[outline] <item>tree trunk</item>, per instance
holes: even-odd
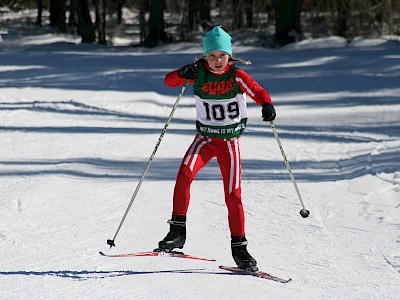
[[[232,0],[233,19],[232,23],[232,27],[231,29],[233,30],[241,28],[243,24],[243,13],[242,15],[243,9],[243,0],[242,1],[238,0]]]
[[[165,5],[164,0],[151,0],[150,3],[149,31],[149,32],[145,40],[145,47],[155,47],[160,41],[164,41],[166,36],[164,29],[164,11]]]
[[[388,28],[388,32],[386,32],[390,35],[393,34],[393,17],[392,8],[393,10],[392,0],[387,0],[383,11],[384,21],[383,23],[386,21]],[[381,32],[382,36],[384,34],[384,30],[382,28]]]
[[[275,42],[278,46],[282,46],[291,43],[301,40],[302,38],[300,23],[300,14],[301,10],[302,0],[275,0],[276,24]]]
[[[139,17],[140,35],[140,46],[144,46],[144,43],[147,35],[146,30],[145,14],[146,10],[146,5],[147,1],[145,0],[140,0],[139,7]]]
[[[191,0],[182,4],[187,11],[188,17],[188,25],[190,30],[195,29],[199,24],[204,28],[202,29],[208,30],[210,26],[211,18],[211,0]]]
[[[117,20],[118,24],[122,24],[122,10],[123,8],[124,0],[116,0],[117,4],[116,11],[117,9]]]
[[[253,0],[247,0],[243,1],[239,0],[232,0],[233,17],[232,26],[232,30],[239,29],[243,27],[243,25],[250,27],[254,26],[253,25]],[[244,21],[244,14],[246,17],[246,24]]]
[[[66,18],[65,14],[66,8],[66,0],[50,0],[50,26],[55,27],[61,32],[66,32]]]
[[[211,20],[211,14],[210,10],[211,2],[210,0],[203,0],[199,1],[200,18],[203,29],[205,28],[209,29],[208,28],[207,26],[210,24]]]
[[[348,18],[349,14],[350,4],[348,0],[337,0],[337,12],[338,14],[336,24],[336,34],[339,36],[347,38],[348,21]]]
[[[37,0],[37,5],[38,9],[37,16],[36,25],[42,26],[42,21],[43,5],[43,0]]]
[[[90,15],[89,11],[88,2],[87,0],[71,0],[71,5],[72,7],[73,5],[76,10],[79,17],[79,23],[80,31],[82,39],[81,43],[91,43],[95,42],[95,33],[92,21]]]
[[[106,37],[106,0],[94,0],[95,5],[96,17],[96,26],[98,34],[98,43],[101,44],[105,45],[107,44]]]
[[[253,27],[253,0],[246,0],[245,12],[246,14],[246,22],[248,27]]]

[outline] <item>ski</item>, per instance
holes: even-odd
[[[274,281],[276,282],[285,283],[292,281],[291,277],[288,279],[284,279],[270,274],[265,272],[259,271],[248,271],[241,269],[237,267],[221,266],[219,266],[220,269],[225,270],[232,272],[236,274],[247,275],[254,276],[256,277]]]
[[[107,257],[160,257],[170,257],[181,258],[198,260],[207,261],[215,261],[214,259],[206,258],[187,254],[177,251],[165,252],[167,251],[161,251],[139,252],[134,253],[116,254],[107,254],[100,251],[100,255]]]

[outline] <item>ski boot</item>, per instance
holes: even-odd
[[[159,252],[163,251],[170,252],[176,248],[182,249],[186,240],[186,216],[178,216],[172,215],[172,218],[168,222],[170,225],[170,230],[164,239],[159,242],[158,247],[160,247],[154,250]]]
[[[247,240],[244,236],[242,237],[232,236],[231,239],[231,243],[232,255],[234,260],[240,269],[242,269],[246,271],[249,271],[254,272],[258,270],[256,260],[248,253],[247,248]]]

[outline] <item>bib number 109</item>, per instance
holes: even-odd
[[[206,116],[207,120],[211,120],[222,121],[226,119],[227,117],[231,119],[236,119],[239,115],[239,107],[238,103],[236,101],[232,102],[231,102],[226,105],[220,104],[214,104],[210,105],[210,103],[204,102],[203,102],[206,112]]]

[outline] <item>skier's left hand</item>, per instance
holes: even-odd
[[[262,115],[263,121],[268,122],[268,121],[272,121],[274,120],[276,116],[276,112],[273,105],[271,103],[267,102],[265,102],[262,107]]]

